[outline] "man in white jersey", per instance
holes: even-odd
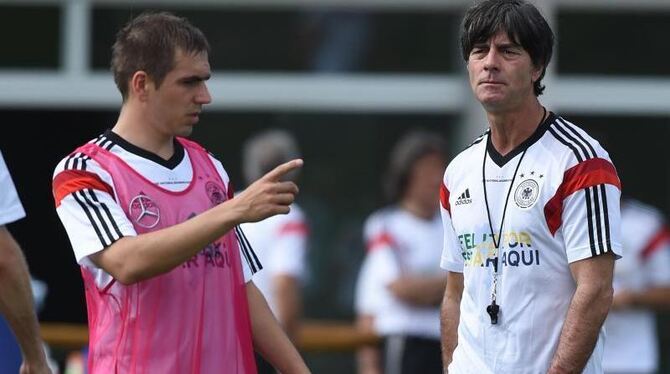
[[[358,351],[359,374],[380,374],[441,373],[439,322],[439,304],[443,294],[447,275],[434,260],[440,254],[443,231],[439,213],[439,205],[435,199],[440,187],[443,170],[446,163],[446,147],[439,135],[422,131],[414,131],[405,135],[393,148],[385,186],[392,205],[374,212],[366,221],[364,231],[367,252],[361,268],[356,288],[355,307],[358,315],[357,326],[364,333],[382,336],[382,349],[375,347],[364,347]]]
[[[547,22],[533,5],[521,0],[489,0],[478,3],[467,11],[462,24],[461,45],[474,95],[486,111],[489,129],[452,161],[446,170],[440,195],[445,235],[441,266],[449,272],[442,308],[442,337],[444,365],[450,373],[601,373],[604,337],[602,326],[612,301],[612,277],[615,258],[621,254],[620,223],[620,182],[609,156],[600,144],[578,127],[543,107],[537,98],[544,90],[541,81],[552,54],[553,34]]]
[[[89,319],[89,346],[88,367],[90,372],[159,373],[211,372],[255,373],[252,347],[283,373],[309,373],[300,356],[274,318],[263,297],[250,279],[261,266],[237,225],[246,222],[258,221],[276,214],[287,214],[298,190],[294,183],[280,181],[283,175],[303,165],[301,160],[293,160],[274,169],[233,199],[228,177],[220,162],[195,143],[182,138],[191,134],[203,108],[211,99],[205,82],[211,75],[208,59],[209,45],[203,33],[186,20],[167,13],[144,13],[129,22],[117,35],[112,54],[112,70],[123,101],[118,121],[112,129],[76,150],[58,164],[54,173],[53,190],[57,212],[68,234],[84,278]]]
[[[306,277],[306,257],[308,233],[308,226],[302,211],[295,202],[287,215],[277,215],[255,223],[244,223],[241,227],[250,243],[256,251],[263,266],[263,270],[253,274],[253,282],[265,297],[272,311],[290,338],[296,340],[302,309],[301,287]],[[299,158],[300,154],[295,138],[287,131],[275,129],[261,132],[246,141],[243,147],[243,170],[246,181],[249,185],[274,168],[292,159]],[[270,373],[275,372],[264,360],[257,358],[259,373]],[[297,181],[297,170],[285,176],[284,180]]]
[[[623,246],[626,252],[624,257],[616,263],[614,274],[614,296],[611,310],[605,322],[606,336],[603,366],[607,374],[649,374],[658,372],[659,358],[659,345],[655,311],[667,311],[670,307],[670,229],[665,221],[663,214],[657,209],[633,199],[623,199],[621,207],[621,225]]]
[[[48,364],[39,332],[39,327],[35,312],[28,268],[20,248],[5,225],[25,217],[25,213],[1,152],[0,153],[0,204],[0,313],[5,319],[13,333],[19,345],[23,361],[20,367],[20,374],[45,373],[51,373]],[[5,346],[0,355],[6,354],[11,350]],[[14,368],[3,367],[9,370]]]

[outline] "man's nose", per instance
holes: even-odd
[[[203,84],[201,88],[196,96],[196,100],[198,104],[207,104],[211,103],[212,99],[211,95],[206,84]]]
[[[498,51],[493,48],[491,48],[488,52],[484,59],[484,65],[483,65],[485,70],[494,70],[498,68],[499,64],[500,55]]]

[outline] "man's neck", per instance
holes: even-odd
[[[491,130],[491,140],[495,149],[503,156],[513,150],[532,135],[540,124],[544,121],[546,114],[544,109],[537,100],[532,105],[528,105],[518,110],[501,112],[489,112],[487,115]]]
[[[118,120],[111,130],[125,140],[134,145],[149,152],[153,153],[168,161],[174,154],[174,137],[155,131],[157,127],[148,122],[151,120],[140,115],[141,112],[135,110],[125,105],[121,109]]]

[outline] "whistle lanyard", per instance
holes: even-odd
[[[491,294],[491,303],[486,309],[487,313],[490,315],[492,324],[497,324],[498,314],[500,307],[496,304],[497,296],[497,290],[500,261],[500,249],[505,216],[509,199],[519,167],[526,153],[526,150],[523,151],[518,162],[509,186],[502,214],[497,240],[494,232],[487,195],[485,165],[486,167],[486,159],[488,155],[488,151],[485,148],[482,170],[482,181],[487,215],[490,231],[494,246],[494,253],[495,257],[492,287]]]
[[[484,156],[482,166],[482,180],[486,209],[490,232],[494,246],[494,257],[495,255],[493,278],[491,290],[491,304],[487,306],[486,311],[490,316],[492,324],[497,324],[500,307],[496,302],[497,298],[498,276],[499,276],[501,264],[500,259],[500,250],[505,217],[510,194],[518,171],[527,150],[527,147],[522,153],[515,169],[508,189],[502,214],[497,240],[494,232],[488,200],[486,184],[486,161],[488,154],[488,146],[485,146]],[[544,121],[546,114],[546,109],[544,108],[544,112],[542,117],[536,128],[538,128]],[[489,132],[489,142],[491,135]]]

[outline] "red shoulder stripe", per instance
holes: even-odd
[[[297,221],[288,222],[280,227],[279,232],[279,236],[284,235],[295,234],[303,236],[308,234],[309,230],[307,225],[303,222]]]
[[[391,247],[395,246],[395,242],[391,235],[385,232],[381,232],[370,240],[368,241],[367,245],[367,249],[369,252],[379,248],[383,246],[391,246]]]
[[[449,199],[450,193],[445,184],[443,182],[440,187],[440,202],[443,208],[449,212],[449,214],[451,214],[450,210],[450,206]]]
[[[110,185],[101,180],[99,176],[93,173],[81,170],[64,170],[55,177],[52,184],[52,191],[56,206],[57,208],[59,206],[63,198],[72,193],[78,191],[85,189],[93,189],[106,192],[113,196],[113,190]]]
[[[578,191],[587,188],[603,184],[609,184],[621,189],[621,184],[615,168],[612,163],[607,160],[600,158],[593,158],[584,161],[565,171],[562,183],[557,190],[555,195],[548,201],[544,208],[545,218],[551,233],[554,235],[562,223],[562,216],[563,202],[565,198]]]
[[[656,233],[649,241],[646,246],[643,250],[640,255],[643,260],[647,260],[655,251],[659,249],[665,244],[670,243],[670,229],[666,226],[662,226]]]

